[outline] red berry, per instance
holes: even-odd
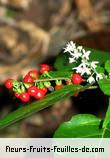
[[[12,79],[9,79],[5,81],[5,86],[8,90],[9,89],[13,88],[12,80],[13,81]]]
[[[46,94],[48,90],[47,89],[46,87],[42,88],[41,88],[44,92]]]
[[[63,88],[64,86],[62,83],[61,85],[57,85],[55,86],[55,90],[57,90]]]
[[[14,94],[16,98],[19,98],[20,96],[20,94],[16,92]]]
[[[21,101],[26,102],[28,102],[30,99],[30,95],[26,92],[22,92],[24,93],[21,93],[19,97],[21,100]]]
[[[72,83],[75,84],[81,84],[81,83],[83,80],[80,74],[76,74],[76,73],[72,75]]]
[[[32,86],[28,88],[28,92],[30,96],[35,96],[37,93],[37,87],[36,86]]]
[[[37,88],[37,93],[34,97],[37,99],[41,99],[45,97],[45,93],[44,90],[40,89],[42,88]]]
[[[75,94],[72,96],[77,97],[78,97],[79,93],[75,92],[77,93],[73,93]]]
[[[28,75],[35,79],[38,79],[39,78],[39,74],[38,71],[34,70],[32,70],[28,72]]]
[[[26,75],[23,80],[24,82],[25,83],[29,83],[27,84],[33,83],[34,79],[34,77],[33,79],[30,75]]]
[[[40,67],[40,72],[41,74],[45,72],[46,71],[50,71],[50,66],[46,64],[41,64]]]

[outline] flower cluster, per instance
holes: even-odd
[[[69,63],[76,63],[77,65],[78,66],[74,67],[73,68],[74,71],[82,76],[86,76],[87,80],[87,82],[91,84],[92,83],[101,79],[103,79],[104,74],[100,73],[97,72],[97,64],[100,62],[96,61],[90,61],[90,57],[91,51],[89,50],[86,51],[82,46],[76,46],[76,43],[73,43],[71,40],[64,49],[64,53],[69,53],[70,55],[69,59]]]

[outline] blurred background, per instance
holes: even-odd
[[[52,63],[57,55],[64,46],[68,41],[72,40],[82,45],[89,47],[107,51],[110,52],[110,0],[0,0],[0,119],[12,111],[24,105],[13,97],[12,93],[7,91],[4,87],[3,82],[8,78],[12,78],[17,79],[21,76],[25,74],[29,69],[34,68],[38,69],[40,63],[45,62]],[[99,117],[103,117],[106,109],[106,100],[107,100],[99,90],[96,91],[88,92],[79,95],[78,98],[70,98],[58,103],[47,109],[35,114],[34,115],[11,126],[0,131],[0,137],[52,137],[55,130],[61,123],[71,118],[71,116],[80,113],[91,113],[96,115]]]

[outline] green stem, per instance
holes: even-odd
[[[67,78],[63,77],[58,77],[60,78],[56,78],[44,79],[40,79],[33,81],[36,82],[41,82],[50,81],[63,80],[70,80],[70,79],[66,77]]]
[[[88,89],[90,90],[95,89],[99,88],[97,87],[99,86],[90,86]]]

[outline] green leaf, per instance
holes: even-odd
[[[103,67],[99,66],[97,66],[96,69],[97,72],[100,73],[104,73],[105,71]]]
[[[105,64],[105,69],[109,74],[110,72],[110,60],[107,60]]]
[[[92,61],[99,61],[100,66],[101,65],[105,63],[107,59],[108,60],[110,57],[110,53],[103,51],[90,48],[84,48],[87,50],[91,50],[90,59]]]
[[[57,70],[65,69],[66,70],[71,70],[72,68],[78,66],[74,63],[70,64],[69,61],[69,57],[71,56],[67,53],[63,53],[63,52],[62,50],[56,59],[55,64],[54,62],[54,66],[56,69]],[[110,57],[110,53],[103,51],[92,49],[90,48],[86,48],[84,47],[85,50],[91,50],[90,59],[90,61],[99,61],[100,66],[101,65],[105,63],[105,61],[109,59]]]
[[[50,71],[49,73],[49,77],[47,78],[71,78],[71,74],[74,72],[71,70],[66,71],[62,70],[57,70],[59,71]],[[45,79],[45,77],[46,76],[42,75],[41,74],[40,79]]]
[[[105,118],[103,124],[103,128],[107,128],[105,127],[110,126],[110,97],[109,99],[109,103],[108,107]]]
[[[76,64],[74,63],[70,64],[69,61],[69,54],[61,52],[56,59],[55,63],[54,64],[55,69],[58,70],[66,70],[64,71],[68,70],[72,70],[71,69],[76,66]]]
[[[110,79],[102,79],[104,80],[99,80],[98,83],[100,88],[103,92],[104,94],[110,96]]]
[[[71,120],[62,124],[56,131],[54,135],[55,138],[95,138],[106,137],[110,137],[110,130],[108,129],[107,128],[105,132],[104,129],[100,128],[101,120],[95,116],[94,115],[86,114],[78,114],[80,115],[73,116]]]
[[[7,116],[0,120],[0,129],[8,126],[13,123],[18,121],[29,116],[29,115],[33,115],[32,114],[39,111],[52,105],[58,101],[59,101],[67,97],[73,96],[73,93],[77,92],[78,90],[78,92],[83,91],[89,87],[83,87],[79,85],[68,85],[63,88],[55,91],[47,95],[44,99],[37,101],[33,102],[33,103],[20,108],[17,110],[7,115]]]
[[[59,70],[61,71],[53,71],[48,74],[51,76],[53,77],[51,78],[60,78],[61,77],[66,78],[70,78],[71,80],[71,74],[74,72],[69,70],[68,71],[64,70],[66,71],[62,70]]]

